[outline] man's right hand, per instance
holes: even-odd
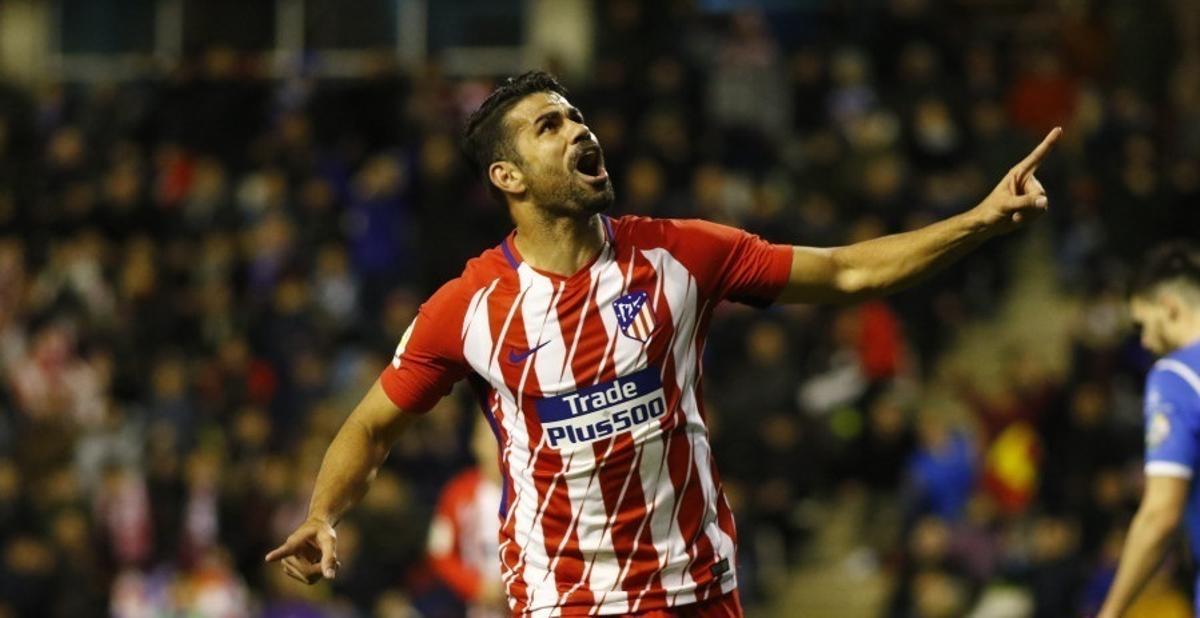
[[[1041,143],[1024,159],[1015,165],[996,186],[993,191],[972,211],[979,214],[981,223],[987,228],[996,232],[1007,232],[1042,215],[1049,208],[1045,189],[1033,174],[1062,135],[1062,128],[1056,127],[1049,132]]]
[[[310,517],[290,535],[284,543],[267,554],[265,558],[266,562],[282,561],[285,573],[294,579],[310,585],[323,578],[334,579],[340,566],[336,553],[336,532],[326,519]]]

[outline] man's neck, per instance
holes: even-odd
[[[1182,324],[1176,324],[1174,332],[1170,334],[1170,339],[1174,346],[1168,354],[1173,354],[1173,353],[1200,343],[1200,312],[1189,313],[1189,318]]]
[[[551,218],[531,217],[526,221],[517,220],[517,231],[514,241],[522,258],[536,269],[563,276],[569,276],[577,272],[597,255],[605,242],[600,215],[591,215],[580,219],[561,217]]]
[[[1200,343],[1200,324],[1191,329],[1181,338],[1182,344],[1177,349],[1184,349]]]

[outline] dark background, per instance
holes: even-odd
[[[1200,4],[1184,0],[987,0],[595,2],[586,26],[594,36],[582,64],[528,47],[530,11],[555,11],[554,2],[428,2],[409,57],[398,16],[412,2],[303,0],[299,48],[281,48],[280,15],[297,2],[63,0],[48,4],[47,72],[0,80],[0,616],[172,615],[452,616],[463,610],[422,566],[427,519],[443,482],[470,462],[465,439],[475,408],[467,392],[448,398],[397,445],[366,500],[340,527],[344,567],[336,582],[303,589],[262,564],[262,556],[302,520],[319,458],[344,417],[382,368],[422,299],[508,231],[507,219],[467,168],[456,143],[464,119],[499,78],[452,60],[456,51],[500,47],[558,72],[600,140],[617,186],[616,214],[699,217],[743,227],[778,242],[831,246],[916,227],[972,207],[1053,125],[1067,132],[1038,175],[1051,196],[1052,212],[1032,228],[993,242],[909,292],[854,307],[719,308],[705,356],[714,450],[740,527],[741,594],[752,615],[864,616],[1072,616],[1098,608],[1141,488],[1141,381],[1151,360],[1126,325],[1123,286],[1142,251],[1167,237],[1200,235]],[[1142,602],[1147,616],[1188,615],[1189,565],[1170,562]],[[168,4],[183,12],[173,40],[159,23]]]

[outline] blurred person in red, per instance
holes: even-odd
[[[497,465],[499,456],[494,433],[485,417],[480,415],[475,422],[470,444],[477,465],[461,472],[449,481],[441,493],[430,528],[427,548],[431,570],[468,606],[468,618],[484,618],[503,615],[507,606],[499,573],[499,521],[497,515],[501,502],[501,479]]]
[[[739,616],[735,526],[713,459],[701,392],[702,352],[714,308],[726,300],[748,304],[841,302],[882,295],[905,287],[997,235],[1015,229],[1044,213],[1049,201],[1033,173],[1062,133],[1056,128],[973,209],[918,230],[834,248],[814,248],[771,243],[741,230],[708,222],[605,215],[615,198],[600,145],[561,85],[542,71],[506,80],[472,115],[466,131],[467,147],[494,197],[506,205],[516,228],[500,245],[469,261],[462,276],[447,283],[425,303],[399,343],[394,358],[334,438],[316,480],[307,520],[266,558],[281,561],[289,576],[310,583],[337,575],[336,523],[362,496],[396,438],[462,379],[470,379],[501,444],[500,560],[506,597],[514,615]]]

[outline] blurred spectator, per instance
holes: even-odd
[[[62,419],[86,425],[98,424],[103,412],[103,395],[94,369],[78,356],[70,326],[60,322],[45,326],[33,337],[27,355],[16,360],[11,369],[10,379],[14,396],[19,406],[30,418],[50,421]]]
[[[1057,517],[1045,516],[1034,521],[1032,533],[1032,551],[1031,588],[1035,599],[1034,616],[1046,618],[1071,614],[1076,605],[1082,571],[1082,566],[1078,554],[1078,530],[1072,521]]]
[[[429,562],[435,574],[467,606],[467,615],[476,618],[500,616],[509,611],[499,576],[500,570],[498,541],[500,525],[497,513],[503,505],[501,476],[496,438],[487,419],[481,414],[474,423],[470,444],[476,466],[462,471],[447,483],[440,497],[430,526],[428,544]]]
[[[1078,96],[1077,86],[1071,76],[1065,72],[1061,58],[1051,49],[1038,48],[1028,51],[1024,74],[1018,77],[1011,89],[1008,103],[1011,115],[1017,127],[1034,134],[1040,134],[1064,123],[1074,111]]]
[[[908,464],[908,476],[914,493],[913,504],[919,514],[929,513],[953,522],[960,520],[964,515],[968,500],[975,485],[978,471],[978,457],[975,447],[965,432],[951,426],[943,411],[932,409],[920,413],[917,430],[918,444]]]

